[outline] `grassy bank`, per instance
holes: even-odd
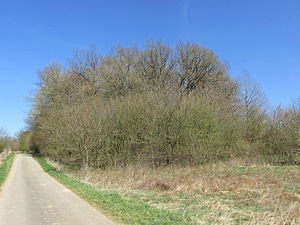
[[[103,190],[84,183],[79,181],[80,180],[73,179],[58,171],[53,167],[47,163],[45,159],[36,157],[37,160],[45,171],[56,179],[61,183],[94,205],[99,207],[103,211],[109,215],[116,220],[126,224],[138,224],[151,225],[155,224],[176,225],[192,224],[190,220],[184,218],[179,214],[175,212],[171,212],[167,210],[160,209],[151,206],[138,199],[129,199],[122,194],[115,191]]]
[[[4,182],[4,181],[7,176],[12,165],[15,154],[13,153],[11,153],[6,159],[1,162],[0,163],[0,187]]]
[[[142,167],[130,167],[119,169],[68,171],[50,162],[52,166],[47,163],[45,159],[38,158],[39,162],[47,172],[71,189],[122,222],[126,224],[244,224],[299,224],[300,212],[300,169],[296,166],[273,166],[257,165],[247,166],[238,162],[198,167],[168,167],[157,169]],[[60,172],[61,170],[78,179],[73,179]]]

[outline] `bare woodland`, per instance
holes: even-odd
[[[172,48],[158,41],[149,41],[140,49],[136,48],[114,47],[109,54],[104,56],[97,53],[95,48],[77,51],[66,65],[50,64],[38,73],[40,79],[36,93],[32,99],[33,106],[28,119],[28,129],[20,133],[19,138],[21,150],[39,152],[43,155],[70,166],[99,168],[118,167],[135,164],[149,165],[153,168],[170,165],[196,165],[237,158],[262,161],[280,164],[299,164],[300,138],[300,101],[286,108],[279,107],[274,110],[268,109],[266,99],[260,88],[247,73],[235,81],[229,76],[227,66],[221,63],[213,52],[194,43],[178,43],[176,47]]]

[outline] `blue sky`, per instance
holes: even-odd
[[[173,46],[180,40],[194,42],[213,50],[218,56],[220,60],[229,64],[230,74],[234,77],[239,76],[243,70],[249,71],[265,92],[272,106],[290,104],[292,100],[300,97],[300,0],[292,0],[173,0],[113,0],[107,1],[97,0],[43,0],[33,1],[1,0],[0,9],[0,127],[4,127],[13,135],[25,126],[24,120],[30,108],[30,103],[28,99],[35,88],[34,84],[37,80],[36,72],[47,64],[55,62],[66,63],[68,57],[72,56],[73,51],[95,45],[100,53],[105,54],[115,45],[129,46],[134,45],[141,46],[146,40],[153,39],[161,40]]]

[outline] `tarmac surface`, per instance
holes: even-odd
[[[112,225],[114,224],[97,210],[68,189],[59,183],[45,172],[43,170],[40,166],[30,155],[24,154],[17,154],[10,172],[5,182],[0,191],[0,225]]]

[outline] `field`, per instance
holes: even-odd
[[[300,170],[298,166],[247,165],[243,162],[237,160],[231,162],[199,167],[168,167],[156,169],[141,167],[130,167],[119,169],[70,171],[52,162],[51,165],[72,177],[80,180],[93,186],[103,193],[112,193],[127,204],[128,211],[122,209],[123,215],[113,212],[108,212],[115,218],[122,218],[118,220],[127,224],[151,224],[151,216],[156,217],[159,212],[160,216],[167,215],[171,222],[157,221],[163,224],[172,224],[172,218],[183,224],[285,224],[300,224]],[[129,205],[143,205],[147,210],[142,214],[133,210],[140,210]],[[148,217],[144,214],[150,209],[155,210]]]

